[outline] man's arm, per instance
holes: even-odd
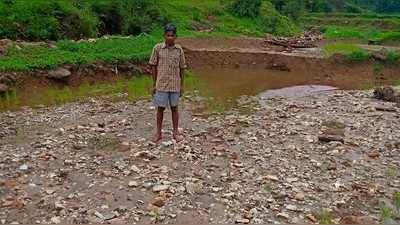
[[[156,91],[156,86],[158,71],[157,72],[158,58],[158,52],[157,47],[156,45],[153,49],[152,54],[149,61],[149,65],[151,66],[151,71],[153,80],[152,95],[154,95]]]
[[[181,96],[183,95],[184,91],[184,82],[185,70],[186,69],[182,68],[180,70],[180,77],[181,81],[180,88],[180,92]]]
[[[183,95],[184,91],[184,82],[185,70],[187,66],[186,63],[186,61],[183,49],[181,49],[180,64],[180,76],[181,82],[180,86],[181,86],[180,92],[181,96]]]
[[[152,95],[154,95],[156,91],[157,75],[158,74],[157,71],[157,66],[153,65],[151,66],[152,70],[153,85],[152,88]]]

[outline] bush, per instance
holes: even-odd
[[[352,62],[361,62],[367,60],[370,56],[366,51],[362,50],[357,50],[355,51],[345,55],[347,60],[351,61]]]
[[[115,34],[136,35],[145,32],[150,32],[155,26],[166,22],[167,21],[163,18],[155,0],[134,0],[136,1],[128,0],[92,0],[91,6],[91,10],[96,14],[100,21],[99,29],[101,34]]]
[[[280,36],[292,36],[298,33],[299,32],[299,28],[295,25],[291,19],[278,13],[271,4],[266,2],[267,3],[263,3],[262,7],[261,7],[259,20],[261,24],[265,29],[265,32]]]
[[[305,12],[305,8],[304,1],[302,0],[287,0],[285,4],[282,8],[282,9],[281,13],[295,20],[299,19],[304,13]]]
[[[31,0],[21,0],[19,1],[11,1],[0,3],[0,28],[0,38],[26,39],[29,40],[40,40],[47,39],[56,40],[62,38],[71,38],[92,37],[97,35],[97,19],[87,11],[75,7],[71,1],[65,0],[53,1]]]
[[[394,50],[387,52],[385,63],[390,64],[395,64],[399,62],[400,60],[400,52],[398,51],[392,51]]]
[[[136,1],[128,0],[120,0],[120,9],[122,18],[122,34],[138,34],[143,32],[147,32],[151,31],[154,25],[164,23],[167,21],[163,18],[162,18],[159,10],[156,6],[156,0],[134,0]]]
[[[258,16],[260,12],[260,9],[262,4],[262,0],[234,0],[234,1],[231,6],[230,9],[233,14],[240,17],[247,17],[254,18]]]
[[[162,17],[155,0],[88,0],[82,1],[74,0],[28,0],[8,1],[2,0],[0,3],[0,38],[6,38],[32,40],[42,40],[77,39],[91,37],[96,37],[105,34],[118,34],[135,35],[144,32],[149,32],[157,24],[166,22]]]

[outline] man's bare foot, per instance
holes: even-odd
[[[153,137],[152,142],[155,142],[153,143],[158,144],[162,139],[162,135],[161,134],[157,134]]]
[[[179,133],[175,132],[173,134],[173,139],[177,142],[178,142],[182,141],[182,139]]]

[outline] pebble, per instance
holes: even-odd
[[[300,192],[295,195],[295,199],[298,200],[303,201],[305,198],[305,194],[302,192]]]
[[[250,220],[245,218],[241,218],[239,219],[238,220],[237,218],[236,223],[246,224],[250,223]]]
[[[171,187],[168,185],[155,185],[156,186],[153,186],[152,190],[154,191],[152,192],[157,192],[166,191]]]
[[[277,216],[278,218],[289,219],[290,218],[289,214],[282,212],[280,213],[278,213]]]
[[[22,165],[18,168],[23,171],[25,171],[29,169],[29,166],[25,164]]]
[[[53,218],[52,216],[51,221],[53,224],[57,224],[61,223],[61,218],[57,216],[54,217]]]
[[[286,207],[285,208],[291,211],[297,211],[297,207],[294,205],[286,205]]]
[[[129,187],[138,187],[139,185],[139,183],[135,181],[130,181],[128,184]]]

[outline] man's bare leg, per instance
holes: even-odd
[[[178,106],[174,107],[171,107],[172,116],[173,128],[173,139],[177,141],[180,141],[179,136],[179,115]]]
[[[161,107],[157,107],[157,117],[156,115],[157,124],[156,133],[153,139],[153,141],[154,143],[158,143],[162,138],[162,129],[163,119],[165,108]]]

